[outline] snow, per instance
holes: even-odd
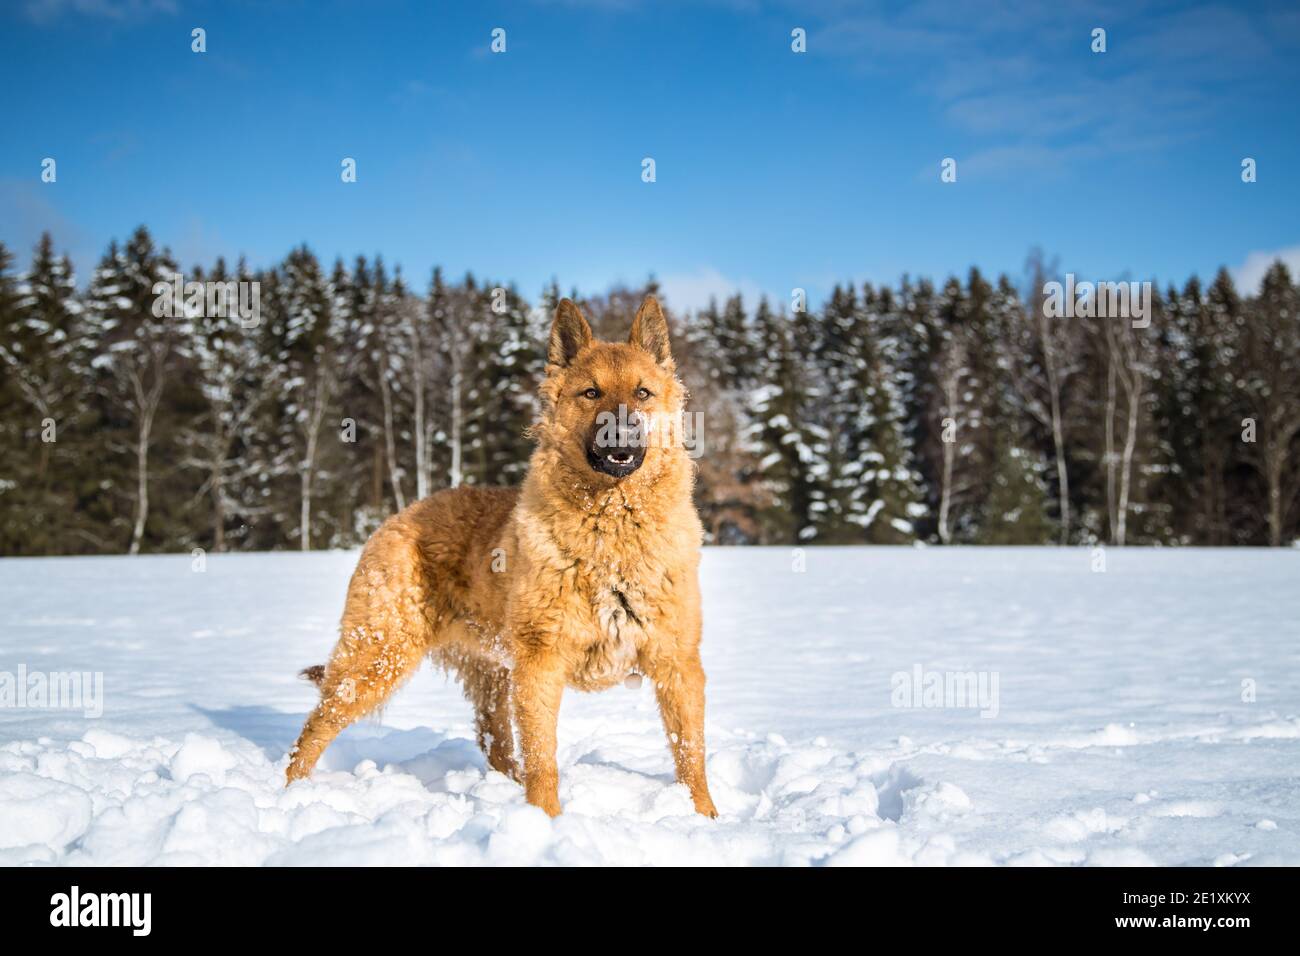
[[[559,726],[563,815],[553,821],[525,803],[517,784],[488,770],[473,741],[470,710],[454,684],[427,668],[396,696],[382,717],[351,728],[329,749],[312,779],[283,788],[285,755],[315,697],[296,671],[326,658],[355,553],[211,555],[199,574],[189,556],[0,560],[0,673],[50,674],[102,672],[102,709],[20,706],[12,691],[0,710],[0,864],[426,864],[1243,865],[1300,863],[1300,660],[1297,555],[1291,551],[1110,550],[1103,574],[1085,549],[813,548],[707,549],[703,566],[710,782],[720,818],[699,818],[673,773],[649,686],[565,697]],[[998,700],[954,699],[955,674]]]

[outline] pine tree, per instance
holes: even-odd
[[[756,315],[756,334],[761,346],[761,358],[757,362],[759,382],[749,395],[750,421],[747,437],[761,453],[757,469],[771,501],[763,518],[775,543],[803,543],[815,537],[819,491],[815,469],[820,436],[809,436],[807,427],[809,404],[805,366],[792,333],[794,328],[783,315],[774,315],[763,299]]]
[[[736,294],[728,298],[722,314],[716,337],[723,372],[721,382],[723,387],[730,390],[739,390],[753,384],[753,374],[755,351],[741,294]]]
[[[1250,467],[1245,458],[1245,444],[1240,440],[1242,423],[1247,416],[1239,383],[1245,345],[1246,320],[1245,309],[1227,270],[1221,268],[1208,291],[1202,312],[1201,335],[1208,340],[1206,361],[1198,366],[1203,370],[1205,384],[1201,402],[1205,417],[1201,438],[1204,489],[1199,519],[1194,519],[1199,526],[1202,543],[1217,545],[1259,543],[1251,540],[1247,503],[1249,499],[1247,473]],[[1173,501],[1175,512],[1185,509],[1185,501]]]
[[[341,258],[336,259],[327,284],[332,330],[332,382],[324,435],[334,431],[339,438],[322,441],[321,450],[332,463],[331,480],[325,491],[325,509],[330,515],[330,546],[364,540],[383,518],[381,453],[377,440],[376,394],[368,378],[369,346],[374,334],[370,313],[373,296],[373,280],[369,264],[364,256],[355,257],[351,269]]]
[[[1033,327],[1027,328],[1025,312],[1011,280],[1003,274],[994,287],[987,287],[984,348],[984,418],[986,425],[988,483],[974,540],[980,543],[1025,545],[1048,543],[1055,528],[1047,510],[1051,492],[1044,476],[1052,472],[1050,411],[1039,416],[1026,413],[1023,366],[1003,343],[1018,342],[1032,355],[1034,348]]]
[[[915,521],[924,511],[904,427],[901,395],[893,361],[896,342],[889,333],[894,324],[892,295],[878,295],[869,285],[864,288],[862,307],[855,322],[853,338],[858,358],[856,387],[861,397],[853,418],[847,424],[848,434],[855,436],[849,458],[850,472],[861,477],[853,491],[849,507],[850,520],[863,528],[867,544],[905,543],[915,539]]]
[[[1216,545],[1229,543],[1235,531],[1230,520],[1229,474],[1240,445],[1237,439],[1242,417],[1232,371],[1241,347],[1242,323],[1240,303],[1227,272],[1222,270],[1204,297],[1197,279],[1191,278],[1177,298],[1171,295],[1165,324],[1161,328],[1160,368],[1157,380],[1159,427],[1164,468],[1160,497],[1164,512],[1170,516],[1169,539],[1191,544]]]
[[[1296,531],[1296,505],[1300,497],[1300,320],[1300,289],[1293,285],[1287,267],[1278,260],[1266,273],[1258,295],[1251,301],[1244,342],[1244,403],[1254,426],[1254,440],[1245,442],[1244,460],[1257,472],[1262,486],[1262,510],[1269,546],[1284,545]]]
[[[499,485],[518,484],[522,479],[532,447],[527,432],[535,417],[537,389],[542,377],[545,356],[542,319],[529,309],[513,287],[495,286],[484,290],[486,309],[482,315],[489,324],[477,373],[484,385],[483,406],[485,422],[492,423],[483,432],[483,454],[482,483]]]
[[[713,367],[721,355],[711,336],[701,329],[699,315],[689,316],[672,344],[677,372],[688,390],[689,400],[683,421],[683,442],[697,464],[695,499],[708,543],[745,544],[770,539],[770,529],[764,526],[764,518],[771,513],[770,494],[760,473],[761,443],[754,440],[751,419],[753,390],[760,385],[761,368],[752,364],[745,371],[747,385],[731,391],[718,387]],[[755,324],[772,321],[769,304],[760,301]],[[669,310],[670,333],[680,328]],[[631,309],[639,305],[639,290]]]
[[[1003,278],[995,289],[973,268],[964,287],[955,278],[948,281],[929,315],[920,318],[913,355],[933,367],[933,383],[924,383],[925,371],[911,373],[923,380],[922,388],[913,394],[922,401],[921,413],[925,418],[917,451],[923,463],[921,470],[931,483],[930,504],[936,517],[935,532],[942,543],[979,541],[987,538],[984,521],[994,515],[1036,511],[1042,502],[1032,501],[1013,508],[990,509],[985,501],[994,488],[994,475],[1016,473],[1025,466],[1033,470],[1037,456],[1024,436],[1013,402],[1010,370],[1001,356],[1004,330],[1018,306],[1009,283]],[[1035,496],[1041,486],[1017,481],[1013,487]]]
[[[206,498],[210,506],[210,534],[196,536],[216,553],[229,549],[228,534],[242,540],[250,534],[250,521],[268,510],[261,500],[262,483],[268,476],[268,461],[257,453],[272,437],[260,430],[266,408],[282,383],[280,370],[261,347],[255,316],[245,319],[239,312],[240,283],[246,288],[253,282],[242,262],[235,276],[229,275],[224,259],[218,259],[206,282],[226,289],[224,307],[212,299],[191,320],[190,356],[194,382],[203,403],[201,410],[187,421],[182,434],[186,465],[197,472],[202,482],[196,494]]]
[[[807,496],[807,521],[798,525],[799,540],[811,543],[819,540],[834,523],[832,478],[838,463],[833,442],[833,422],[828,413],[834,384],[828,376],[823,363],[826,352],[827,330],[823,315],[806,310],[794,313],[789,322],[791,383],[789,387],[791,404],[797,411],[796,443],[801,461],[800,498]]]
[[[404,330],[401,326],[401,304],[407,294],[399,272],[391,283],[381,260],[377,260],[370,312],[374,332],[368,366],[372,376],[373,389],[379,396],[379,432],[381,436],[389,492],[395,510],[403,510],[406,505],[404,452],[410,447],[410,436],[404,425],[410,418],[407,406],[409,402],[408,361],[403,342]]]
[[[1011,430],[998,432],[996,443],[996,462],[988,494],[983,502],[978,543],[990,545],[1043,545],[1051,542],[1055,529],[1046,509],[1047,490],[1036,455]]]
[[[330,543],[346,531],[341,518],[316,507],[319,493],[331,489],[339,467],[337,460],[332,470],[328,451],[337,450],[336,436],[343,432],[350,409],[335,405],[341,365],[340,330],[334,322],[331,291],[314,256],[305,246],[291,252],[279,269],[271,271],[263,281],[264,292],[269,290],[272,307],[265,319],[268,343],[284,378],[274,410],[275,444],[281,451],[276,460],[278,516],[282,526],[281,538],[291,540],[303,551],[318,543]],[[336,421],[331,413],[343,412]]]
[[[463,429],[463,413],[460,405],[463,391],[458,381],[453,388],[453,381],[463,376],[459,334],[453,324],[451,291],[445,284],[440,267],[434,267],[426,300],[425,344],[429,371],[425,409],[427,414],[424,443],[428,488],[452,487],[460,483],[461,467],[458,429]]]
[[[150,491],[169,452],[165,424],[171,408],[163,400],[179,385],[189,322],[176,296],[153,290],[170,288],[178,271],[167,252],[157,250],[147,229],[139,227],[124,248],[112,244],[93,277],[89,294],[88,337],[93,352],[94,406],[107,460],[105,488],[112,498],[100,503],[111,526],[124,529],[127,552],[136,555],[147,545],[166,545],[167,533],[156,520],[153,532],[148,531],[152,504]],[[129,521],[123,514],[123,502],[129,507]],[[155,454],[156,445],[161,447],[162,461]]]
[[[497,423],[491,419],[489,410],[496,383],[489,378],[488,370],[492,361],[495,317],[492,312],[488,290],[481,287],[472,274],[467,274],[459,291],[457,313],[459,333],[464,353],[461,391],[464,423],[462,441],[463,481],[468,484],[491,485],[496,483],[491,471],[489,460],[491,448],[495,442]]]
[[[6,411],[0,415],[0,555],[26,555],[29,532],[25,506],[26,489],[31,469],[25,422],[29,405],[20,382],[20,366],[24,359],[22,343],[26,338],[18,307],[17,281],[11,271],[14,256],[0,241],[0,371],[0,408]]]
[[[707,306],[695,312],[687,327],[687,344],[697,361],[695,372],[713,388],[727,389],[731,371],[727,357],[719,346],[723,336],[721,329],[722,323],[716,300],[711,298]]]
[[[904,437],[916,476],[920,495],[914,527],[917,541],[932,540],[937,535],[942,454],[942,424],[931,412],[939,400],[934,370],[941,345],[935,290],[928,280],[923,279],[914,284],[904,275],[892,310],[885,313],[888,326],[882,337],[890,349],[893,370],[890,376],[900,403]]]
[[[81,310],[70,260],[56,256],[51,236],[46,232],[36,247],[30,268],[18,283],[7,280],[0,265],[0,312],[3,331],[0,335],[0,367],[9,386],[4,405],[13,409],[8,423],[5,460],[12,463],[13,476],[0,477],[0,482],[14,481],[5,492],[12,520],[0,553],[52,554],[76,552],[81,546],[76,530],[78,486],[85,481],[85,470],[78,467],[77,438],[85,417],[79,386],[86,373],[86,357],[81,329]]]
[[[815,422],[824,437],[824,455],[818,463],[823,479],[824,496],[815,511],[816,539],[819,543],[844,543],[853,539],[864,515],[853,513],[864,476],[862,456],[866,436],[856,427],[862,406],[863,376],[860,369],[863,361],[856,333],[860,316],[854,286],[843,288],[836,285],[818,320],[805,327],[809,336],[808,355],[810,371],[821,399],[814,408]]]

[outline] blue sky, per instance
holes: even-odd
[[[0,237],[25,259],[40,230],[49,229],[83,269],[142,221],[187,265],[223,254],[267,265],[304,240],[325,260],[380,252],[423,290],[432,264],[511,281],[533,297],[550,277],[589,293],[657,274],[676,306],[697,306],[711,293],[765,291],[784,299],[799,285],[817,302],[838,279],[896,282],[903,272],[939,279],[972,266],[1019,276],[1029,247],[1039,245],[1082,278],[1153,277],[1164,283],[1229,265],[1249,284],[1275,253],[1300,267],[1300,4],[1070,3],[656,3],[622,0],[492,3],[211,3],[182,0],[16,0],[0,11]],[[357,159],[358,183],[340,182],[342,157]],[[1241,183],[1241,158],[1257,159],[1258,183]],[[489,53],[492,28],[507,30],[507,53]],[[57,159],[58,182],[40,182],[41,159]],[[1107,29],[1107,53],[1090,52],[1092,28]],[[192,28],[206,29],[208,53],[190,52]],[[808,53],[791,52],[792,28],[807,29]],[[939,182],[944,157],[957,159],[957,183]],[[657,182],[641,182],[641,160],[655,158]]]

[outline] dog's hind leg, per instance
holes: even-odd
[[[395,689],[414,673],[430,646],[433,632],[429,619],[428,591],[417,546],[398,529],[381,529],[366,546],[350,583],[338,641],[323,675],[308,668],[307,676],[319,679],[321,701],[308,717],[299,739],[290,753],[287,782],[307,776],[329,744],[349,724],[382,706]]]
[[[477,743],[491,768],[516,780],[522,779],[516,763],[510,691],[510,675],[508,669],[473,649],[474,637],[461,622],[455,622],[442,634],[439,645],[429,654],[435,664],[454,674],[461,683],[465,697],[474,706]]]
[[[509,671],[503,667],[480,658],[473,661],[461,673],[465,694],[474,705],[478,744],[492,769],[518,780],[519,774],[515,760],[514,732],[511,717],[511,696]]]

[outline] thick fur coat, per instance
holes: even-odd
[[[627,343],[596,342],[578,307],[568,300],[560,302],[551,332],[534,453],[522,489],[459,488],[436,493],[391,518],[368,540],[350,583],[339,638],[328,664],[305,672],[319,684],[321,696],[290,756],[288,782],[308,775],[324,750],[344,727],[380,706],[427,656],[456,674],[476,712],[479,743],[491,767],[522,781],[528,800],[553,816],[560,812],[555,729],[565,687],[595,692],[643,675],[653,683],[677,773],[701,814],[717,815],[705,780],[704,675],[699,656],[701,617],[698,568],[702,531],[692,500],[694,468],[681,440],[685,390],[676,378],[666,322],[657,301],[649,296],[639,309]]]

